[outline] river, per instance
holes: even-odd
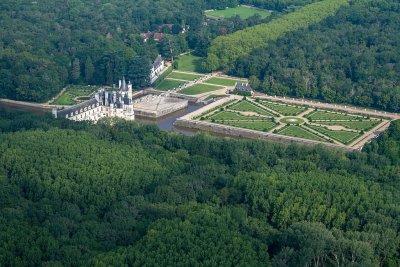
[[[188,136],[193,136],[199,130],[194,130],[173,126],[174,122],[179,118],[202,107],[201,105],[188,104],[190,105],[187,108],[177,111],[159,119],[151,119],[143,118],[136,116],[135,119],[137,121],[150,124],[150,123],[157,124],[160,129],[164,131],[173,131],[181,133]],[[0,108],[3,108],[7,111],[16,111],[14,110],[23,111],[30,111],[34,113],[39,113],[37,114],[43,113],[50,112],[50,110],[42,109],[34,107],[26,106],[10,103],[0,102]]]
[[[157,124],[160,129],[164,131],[173,131],[181,133],[188,136],[193,136],[199,130],[193,130],[180,127],[176,127],[173,125],[176,120],[181,117],[198,109],[202,107],[201,105],[188,104],[190,105],[187,108],[177,111],[166,116],[162,118],[156,119],[151,120],[153,119],[142,118],[138,116],[135,117],[135,120],[140,122],[147,123],[152,123]]]

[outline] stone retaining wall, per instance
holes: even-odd
[[[222,125],[201,121],[196,121],[188,119],[180,118],[173,124],[176,126],[194,129],[198,129],[204,131],[236,137],[246,138],[265,141],[273,141],[287,144],[288,143],[298,143],[315,146],[316,145],[322,145],[333,148],[337,148],[344,149],[350,151],[356,150],[356,149],[340,145],[328,143],[309,140],[299,138],[280,135],[275,134],[256,131],[248,129],[244,129],[231,126]]]

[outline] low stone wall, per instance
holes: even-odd
[[[328,143],[321,142],[286,136],[269,133],[262,132],[246,129],[239,128],[235,127],[222,125],[206,122],[180,118],[173,124],[176,126],[194,129],[198,129],[204,131],[235,137],[245,138],[266,141],[273,141],[286,144],[291,143],[298,143],[315,146],[316,145],[322,145],[333,148],[340,149],[344,149],[350,151],[356,150],[354,148]]]

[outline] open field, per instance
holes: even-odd
[[[255,116],[242,115],[239,113],[232,112],[228,111],[221,111],[211,116],[209,119],[220,120],[246,120],[267,120],[263,117]]]
[[[346,128],[360,131],[364,131],[370,129],[374,127],[380,123],[380,121],[374,121],[370,120],[372,121],[340,121],[334,122],[336,121],[324,122],[318,122],[318,124],[330,126],[342,126]]]
[[[201,75],[192,74],[186,73],[173,72],[166,78],[177,79],[190,81],[195,80],[201,77]]]
[[[318,110],[306,115],[306,119],[307,118],[313,121],[324,120],[357,120],[363,117],[356,116],[346,113],[335,113],[327,111],[322,110]]]
[[[244,82],[242,80],[238,80],[232,79],[223,78],[213,77],[213,78],[206,80],[205,83],[213,84],[217,85],[228,86],[235,86],[236,83]]]
[[[223,10],[218,10],[208,11],[204,14],[209,17],[216,18],[229,18],[233,17],[237,15],[241,17],[239,18],[246,19],[257,14],[263,18],[270,16],[270,12],[266,10],[263,10],[255,8],[243,6],[237,6],[239,7],[231,8],[227,8]]]
[[[196,84],[190,87],[184,89],[179,92],[179,93],[189,95],[195,95],[209,92],[221,89],[223,89],[223,87],[203,84],[199,83],[201,84]]]
[[[162,81],[155,89],[162,91],[166,91],[171,89],[179,87],[179,86],[184,84],[185,83],[184,81],[170,80],[166,79]]]
[[[288,135],[286,136],[297,137],[312,140],[326,142],[326,140],[305,129],[300,127],[301,126],[287,126],[278,132],[279,134]]]
[[[275,127],[277,124],[271,121],[225,121],[223,122],[218,122],[218,123],[226,125],[228,125],[236,127],[249,129],[254,130],[262,131],[266,132]]]
[[[88,96],[92,94],[94,92],[98,90],[98,87],[94,86],[91,87],[87,86],[69,86],[63,94],[58,98],[52,102],[52,104],[57,105],[73,105],[80,101],[75,101],[75,98],[80,97]]]
[[[344,144],[348,144],[349,143],[355,139],[360,136],[360,133],[348,131],[342,131],[344,130],[336,131],[327,129],[323,127],[308,125],[311,128],[319,132],[336,140]]]
[[[202,72],[201,67],[202,58],[190,54],[186,54],[186,55],[179,56],[176,61],[177,62],[177,66],[176,70],[182,71],[195,72]]]
[[[275,111],[285,116],[294,116],[299,114],[305,111],[306,109],[305,107],[288,105],[284,104],[273,103],[273,102],[260,101],[259,103],[274,111]]]

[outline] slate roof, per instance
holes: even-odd
[[[152,66],[155,70],[156,69],[161,65],[162,65],[163,61],[163,59],[161,55],[158,55],[154,62],[153,62]]]
[[[235,88],[236,90],[241,91],[248,92],[252,92],[253,90],[249,84],[247,83],[236,83]]]
[[[57,113],[57,115],[61,117],[65,117],[67,114],[69,117],[72,112],[75,115],[80,114],[82,109],[83,112],[86,109],[84,108],[91,109],[98,106],[97,104],[98,104],[97,100],[95,98],[91,98],[91,99],[78,104],[68,108],[60,110]],[[77,112],[79,113],[76,113]]]

